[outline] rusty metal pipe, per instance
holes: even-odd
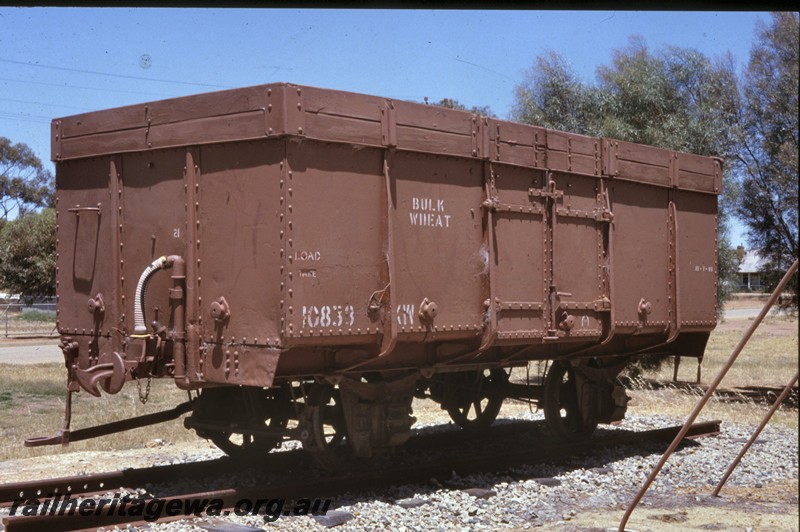
[[[792,380],[786,386],[782,392],[766,414],[758,427],[742,448],[739,453],[729,467],[712,493],[713,496],[719,496],[719,492],[750,447],[755,441],[767,424],[789,394],[793,386],[798,380],[798,373],[796,372]]]
[[[174,377],[177,381],[181,381],[185,379],[185,365],[186,367],[185,355],[186,351],[185,346],[186,333],[185,312],[185,303],[186,297],[185,293],[186,267],[184,259],[180,256],[176,255],[168,256],[166,260],[172,263],[173,273],[171,277],[173,281],[173,291],[170,299],[175,301],[174,314],[174,319],[175,329],[173,335],[173,349]]]
[[[739,342],[715,378],[686,421],[683,427],[663,455],[627,509],[620,523],[618,531],[623,532],[632,513],[670,456],[684,437],[688,430],[710,398],[751,337],[792,277],[798,269],[799,260],[795,260],[771,295],[759,314]]]

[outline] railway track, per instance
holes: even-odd
[[[228,513],[238,502],[279,499],[290,500],[312,497],[333,496],[344,491],[364,491],[395,485],[427,483],[433,478],[449,479],[454,472],[461,476],[479,473],[503,471],[521,465],[541,463],[558,463],[579,456],[586,456],[598,449],[614,445],[628,445],[671,441],[681,428],[673,427],[640,432],[612,430],[583,442],[536,445],[498,453],[486,442],[499,441],[528,432],[538,434],[541,430],[541,422],[515,422],[495,426],[467,437],[460,430],[414,436],[402,449],[418,457],[407,461],[392,459],[353,464],[343,474],[325,475],[313,470],[306,452],[300,451],[275,452],[265,456],[258,464],[238,462],[227,458],[209,461],[127,470],[88,476],[42,480],[0,486],[0,505],[10,506],[14,500],[69,494],[71,499],[106,493],[120,492],[120,488],[134,489],[149,485],[174,484],[179,479],[204,480],[203,491],[192,493],[176,492],[174,487],[151,488],[145,499],[158,498],[165,507],[187,508],[187,503],[200,500],[219,500]],[[45,515],[5,517],[4,524],[8,532],[34,530],[60,530],[143,523],[142,518],[117,513],[83,516],[77,513],[68,516]],[[289,472],[280,480],[264,478],[252,485],[236,487],[220,486],[219,477],[223,474],[252,471],[256,467],[262,471]],[[720,429],[720,420],[694,424],[686,438],[695,438],[718,433]],[[434,459],[419,461],[420,451],[437,449],[440,455]],[[472,453],[458,453],[447,450],[454,447],[473,449]],[[160,521],[196,516],[181,514]]]
[[[743,403],[751,402],[772,405],[782,392],[783,387],[758,386],[743,386],[745,387],[718,388],[713,395],[719,401]],[[680,381],[645,379],[632,379],[620,377],[626,388],[634,390],[639,389],[673,389],[697,396],[701,396],[707,391],[708,385]],[[785,400],[784,405],[791,408],[798,408],[798,386],[795,386]]]

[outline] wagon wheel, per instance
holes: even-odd
[[[505,397],[495,390],[507,382],[509,376],[500,368],[477,372],[466,372],[459,374],[459,378],[455,384],[457,387],[454,395],[448,402],[447,411],[451,418],[457,425],[466,430],[476,430],[489,427],[496,420]]]
[[[330,384],[313,384],[307,396],[304,417],[304,428],[301,434],[301,439],[303,446],[320,466],[329,471],[336,472],[344,466],[348,446],[344,444],[346,435],[346,425],[338,391]]]
[[[232,409],[238,409],[244,417],[240,420],[242,431],[237,431],[232,425],[231,430],[203,430],[200,435],[210,440],[220,449],[228,455],[235,458],[252,458],[268,452],[279,445],[282,439],[277,436],[249,433],[245,425],[260,427],[285,429],[288,422],[288,414],[291,404],[288,396],[280,391],[272,395],[268,390],[254,388],[221,388],[207,390],[202,393],[212,393],[210,398],[221,406]]]
[[[566,363],[554,362],[551,367],[545,380],[543,394],[545,419],[548,425],[558,438],[569,441],[574,441],[587,438],[597,427],[596,419],[590,420],[584,419],[578,389],[578,382],[575,370]]]

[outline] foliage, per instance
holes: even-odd
[[[511,116],[516,121],[588,135],[597,135],[598,118],[606,112],[607,102],[603,102],[599,91],[582,83],[572,71],[564,58],[554,51],[548,51],[542,56],[537,56],[535,65],[525,73],[525,81],[515,89],[516,102]]]
[[[742,136],[737,162],[743,176],[741,189],[737,199],[736,212],[747,226],[747,236],[751,247],[759,249],[770,262],[773,270],[785,271],[798,255],[798,78],[800,47],[800,14],[786,12],[773,14],[770,25],[760,24],[756,31],[756,40],[751,50],[749,64],[743,80],[744,105],[740,117]],[[797,276],[793,283],[794,294],[798,291]],[[776,273],[771,283],[776,284],[781,274]]]
[[[56,218],[54,209],[49,208],[37,213],[30,213],[6,223],[0,232],[0,286],[10,292],[33,298],[53,295],[55,291],[55,232]]]
[[[588,85],[579,80],[562,56],[551,51],[539,57],[516,90],[516,100],[512,115],[515,120],[588,135],[608,137],[708,156],[718,156],[728,159],[735,158],[738,139],[737,113],[741,105],[734,64],[730,56],[714,61],[695,50],[670,46],[652,54],[642,37],[631,37],[628,48],[615,51],[611,64],[598,68],[597,85]],[[730,291],[738,264],[726,234],[730,198],[736,195],[731,169],[726,166],[724,183],[726,189],[720,201],[718,252],[718,305],[720,310]]]
[[[468,108],[457,100],[448,98],[443,98],[441,101],[432,103],[432,105],[452,109],[465,111],[484,116],[495,117],[495,115],[488,106],[473,106]],[[428,103],[426,97],[425,103]]]
[[[13,144],[8,138],[0,136],[0,222],[6,221],[10,215],[16,211],[17,215],[21,216],[35,208],[53,205],[53,181],[52,174],[43,167],[42,163],[29,147],[22,143]]]

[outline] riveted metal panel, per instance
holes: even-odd
[[[351,146],[307,141],[301,144],[288,142],[284,175],[284,217],[281,229],[281,247],[284,251],[284,270],[281,287],[283,295],[284,341],[287,345],[332,344],[374,342],[383,332],[381,319],[387,319],[383,309],[374,313],[369,312],[371,296],[386,286],[384,270],[386,262],[383,233],[385,210],[383,206],[384,182],[382,175],[383,149],[355,149]]]
[[[285,148],[283,140],[268,140],[203,146],[199,151],[199,175],[196,185],[198,250],[201,271],[199,316],[202,324],[202,335],[205,342],[279,346],[280,342],[280,316],[281,302],[278,288],[282,279],[279,234],[283,227],[283,208],[280,204],[282,172]],[[211,316],[211,305],[223,297],[230,309],[229,319],[217,321]]]
[[[547,158],[547,167],[555,171],[594,175],[599,175],[602,171],[600,142],[597,138],[563,132],[548,130],[546,134]]]
[[[678,257],[677,262],[677,295],[680,306],[680,318],[682,326],[697,327],[712,327],[716,322],[717,238],[717,225],[709,220],[716,222],[717,206],[713,196],[682,191],[677,191],[675,195]]]
[[[664,330],[671,321],[672,307],[670,281],[668,268],[670,251],[669,238],[668,199],[669,191],[665,189],[621,180],[612,182],[609,186],[609,194],[614,216],[611,245],[614,274],[613,295],[616,325],[620,327],[644,327]],[[638,304],[643,299],[651,304],[651,312],[644,321],[638,310]]]
[[[393,200],[394,256],[396,272],[393,315],[399,336],[415,333],[420,339],[428,332],[428,339],[436,339],[436,333],[451,332],[456,336],[472,338],[483,329],[484,311],[482,304],[482,286],[485,267],[481,204],[482,198],[482,163],[477,160],[398,152],[392,159],[391,173],[394,181]],[[439,313],[428,321],[419,316],[425,299],[436,304]]]
[[[598,219],[597,212],[604,207],[604,202],[600,197],[600,179],[574,174],[552,173],[550,179],[552,189],[563,193],[554,198],[555,204],[553,226],[553,274],[552,279],[554,304],[553,313],[553,327],[561,329],[558,334],[565,337],[576,336],[600,336],[603,330],[601,310],[597,309],[595,303],[609,296],[606,290],[606,273],[603,267],[606,250],[603,226],[609,222]],[[573,323],[571,327],[557,327],[568,316],[572,317]]]
[[[64,334],[110,335],[112,327],[118,326],[119,315],[112,314],[110,306],[119,289],[118,269],[107,261],[113,251],[112,233],[115,229],[112,222],[114,218],[112,193],[111,158],[106,157],[61,163],[57,168],[56,178],[57,196],[57,223],[56,242],[57,264],[56,275],[58,299],[58,330]],[[101,316],[90,313],[87,306],[88,300],[101,293],[108,308]]]
[[[490,136],[495,148],[495,153],[492,159],[507,164],[511,164],[530,167],[544,168],[546,157],[545,152],[546,132],[545,128],[537,127],[493,119],[488,119]]]
[[[546,259],[549,243],[545,225],[544,197],[530,194],[531,189],[545,191],[547,186],[544,172],[501,165],[492,165],[493,185],[490,189],[491,197],[500,208],[492,208],[492,248],[487,250],[489,257],[494,263],[494,293],[490,294],[489,312],[495,312],[499,339],[533,339],[545,336],[548,325],[548,290],[550,273]]]
[[[186,245],[185,234],[184,179],[185,149],[173,149],[122,155],[122,245],[126,276],[124,294],[125,330],[133,331],[134,305],[136,285],[140,275],[150,263],[158,257],[183,254]],[[157,321],[165,326],[174,327],[173,318],[170,314],[168,295],[172,283],[169,272],[158,272],[148,284],[145,301],[145,317],[148,330],[152,321]]]

